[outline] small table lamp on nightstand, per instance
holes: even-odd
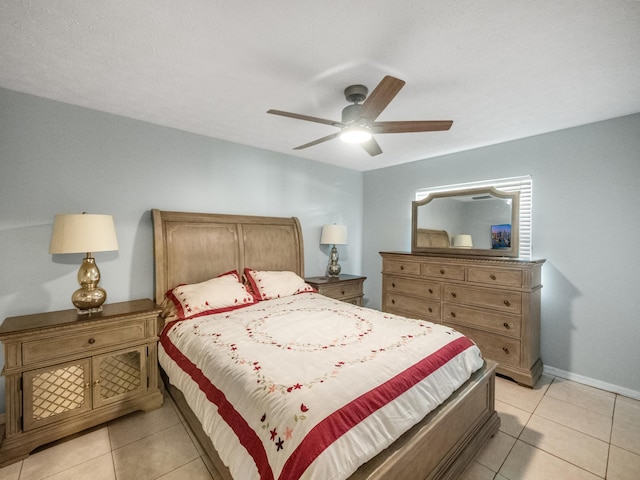
[[[49,253],[54,254],[86,253],[77,275],[78,283],[82,286],[72,294],[72,302],[77,308],[79,314],[87,314],[101,311],[107,295],[105,290],[98,286],[100,279],[100,273],[91,252],[114,251],[119,249],[112,215],[82,214],[76,214],[56,215],[55,217]]]
[[[339,257],[336,245],[347,245],[347,233],[346,226],[333,224],[334,225],[324,225],[322,229],[320,244],[325,245],[329,244],[333,245],[330,252],[330,263],[328,267],[328,275],[332,277],[336,277],[340,274],[341,268],[338,262]]]

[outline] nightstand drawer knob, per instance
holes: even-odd
[[[396,288],[396,287],[395,283],[390,284],[392,285],[392,288]]]
[[[458,295],[454,292],[451,292],[451,296],[454,298],[458,297],[456,296]]]
[[[401,265],[400,268],[400,270],[404,270],[404,265]]]
[[[428,289],[429,294],[433,294],[433,289],[431,288]]]
[[[89,338],[88,343],[92,345],[93,344],[95,343],[95,339],[93,338]]]
[[[510,327],[509,323],[505,322],[504,321],[503,325],[506,329],[510,329]]]
[[[509,353],[509,349],[507,347],[503,347],[502,349],[504,352],[504,353],[508,355]]]
[[[496,276],[494,274],[490,274],[490,279],[492,280],[496,280]]]
[[[445,274],[445,270],[444,269],[440,269],[440,274],[444,275]]]
[[[392,298],[391,303],[395,305],[395,299],[393,299]]]
[[[450,314],[452,318],[456,318],[456,314],[455,312],[451,312]]]
[[[505,306],[509,307],[511,305],[509,301],[508,300],[504,300],[504,302],[503,302]]]

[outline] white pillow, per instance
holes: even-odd
[[[165,294],[174,304],[177,310],[178,319],[186,319],[204,315],[228,311],[257,303],[258,299],[241,283],[239,274],[234,270],[212,279],[196,284],[189,284],[179,285]]]
[[[299,276],[295,273],[290,271],[256,271],[245,267],[245,276],[250,285],[254,295],[261,300],[267,300],[289,296],[305,292],[315,292],[316,290],[308,284]]]

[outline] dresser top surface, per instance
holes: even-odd
[[[381,256],[390,255],[396,255],[409,257],[413,257],[421,259],[433,259],[438,261],[474,263],[489,263],[512,264],[519,264],[523,265],[530,264],[541,264],[545,263],[546,259],[530,259],[511,257],[501,257],[465,256],[460,255],[456,256],[448,256],[445,254],[440,255],[424,253],[416,253],[401,251],[383,251],[379,252]]]

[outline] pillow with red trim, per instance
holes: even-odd
[[[256,271],[245,267],[244,274],[255,296],[262,300],[267,300],[284,297],[306,292],[317,292],[314,288],[308,284],[299,276],[295,272],[289,271]]]
[[[166,295],[176,307],[178,319],[186,319],[205,315],[230,311],[257,303],[258,299],[241,283],[238,271],[231,271],[209,280],[195,284],[186,284],[180,285],[169,291]]]

